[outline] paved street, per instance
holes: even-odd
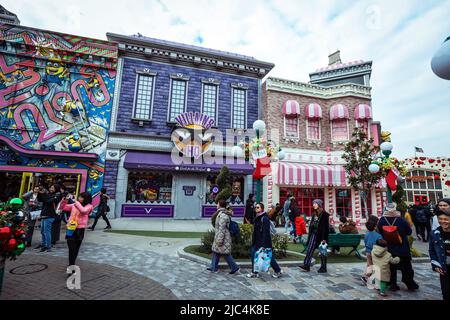
[[[51,253],[37,254],[28,252],[13,264],[19,266],[44,260],[50,267],[45,274],[48,291],[56,290],[61,293],[61,298],[80,297],[85,298],[91,296],[95,298],[117,297],[123,290],[129,294],[121,298],[132,298],[133,291],[138,298],[171,297],[166,293],[160,295],[152,294],[153,287],[158,291],[165,292],[163,288],[156,285],[155,281],[167,288],[179,299],[230,299],[234,300],[247,299],[338,299],[381,299],[375,291],[370,291],[361,285],[358,279],[365,263],[349,264],[337,264],[329,265],[329,275],[320,275],[315,272],[303,273],[297,268],[284,268],[284,278],[274,279],[265,274],[262,279],[249,279],[245,277],[246,270],[242,270],[242,274],[231,276],[225,269],[217,274],[211,274],[205,270],[203,265],[171,255],[161,254],[153,250],[142,250],[131,247],[85,242],[81,247],[79,260],[85,279],[94,279],[103,285],[102,291],[114,290],[108,295],[102,296],[100,292],[83,292],[91,289],[82,287],[78,293],[68,293],[64,287],[65,283],[64,269],[68,251],[63,241]],[[420,300],[441,299],[438,278],[430,270],[428,263],[418,263],[414,265],[416,278],[422,289],[416,292],[408,292],[404,290],[389,295],[388,299],[411,299]],[[3,296],[3,299],[46,298],[53,293],[42,294],[42,286],[37,279],[41,277],[39,273],[23,276],[14,276],[7,272]],[[98,279],[97,274],[99,266],[106,271],[98,273],[98,275],[109,274],[109,278]],[[110,270],[121,270],[117,277],[110,274],[109,266],[116,267]],[[134,278],[155,280],[146,284],[144,280],[132,282]],[[120,287],[128,283],[128,289]],[[127,272],[129,275],[121,275],[120,272]],[[8,261],[8,271],[12,264]],[[131,281],[124,281],[127,276]],[[136,290],[133,286],[140,286]],[[144,294],[148,289],[148,295]]]

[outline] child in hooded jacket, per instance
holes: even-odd
[[[381,296],[386,296],[385,292],[387,284],[390,280],[391,273],[390,264],[397,264],[400,262],[400,258],[398,257],[393,258],[391,254],[387,250],[387,242],[383,239],[378,239],[375,244],[371,253],[372,257],[372,261],[374,266],[376,279],[380,281],[379,287]]]
[[[297,213],[296,217],[295,218],[295,238],[294,243],[298,242],[302,244],[305,244],[305,242],[302,236],[307,234],[306,223],[304,216],[300,213]]]

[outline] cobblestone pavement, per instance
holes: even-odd
[[[250,270],[241,270],[242,274],[234,275],[229,275],[227,270],[222,270],[217,274],[212,274],[205,270],[204,266],[186,259],[128,247],[104,244],[98,245],[86,242],[82,244],[79,258],[81,266],[88,261],[120,268],[156,281],[172,291],[175,296],[180,299],[192,299],[196,300],[211,299],[251,300],[256,299],[294,299],[298,300],[313,299],[332,299],[341,300],[370,299],[384,299],[379,297],[376,291],[369,290],[361,285],[359,278],[365,263],[349,264],[332,264],[328,267],[329,273],[325,275],[317,274],[315,266],[310,273],[301,272],[299,268],[283,268],[284,276],[277,280],[264,273],[260,279],[250,279],[244,276]],[[406,291],[404,286],[400,283],[402,290],[394,293],[389,292],[388,299],[418,300],[435,299],[441,299],[438,276],[430,271],[429,263],[416,263],[414,267],[416,274],[416,280],[420,286],[420,290],[413,292]],[[33,257],[40,258],[49,255],[55,257],[67,258],[67,249],[61,242],[52,253],[36,254],[32,253],[19,258],[18,263],[24,258],[29,259]],[[55,270],[62,282],[65,286],[64,272],[60,270]],[[30,275],[30,281],[34,277],[39,275]]]
[[[104,265],[86,261],[79,261],[79,266],[81,270],[81,288],[77,290],[69,290],[66,285],[67,277],[66,271],[67,263],[67,258],[31,253],[22,255],[16,261],[7,261],[1,300],[41,299],[46,300],[113,300],[172,300],[177,299],[173,293],[158,282],[132,272],[124,270],[108,265]]]

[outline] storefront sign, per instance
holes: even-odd
[[[214,119],[209,116],[208,115],[197,112],[185,112],[176,117],[175,119],[180,126],[184,128],[195,129],[209,129],[214,125],[215,121]]]
[[[122,207],[122,211],[121,216],[124,217],[173,217],[174,209],[174,205],[158,205],[136,204],[123,204]]]
[[[217,206],[213,205],[203,205],[202,208],[202,217],[205,218],[211,217],[217,210]],[[244,217],[245,213],[245,206],[232,206],[233,213],[233,217]]]
[[[183,191],[184,189],[185,196],[193,196],[195,189],[196,191],[196,186],[183,186]]]
[[[214,119],[205,114],[203,114],[196,112],[186,112],[176,117],[176,121],[181,128],[174,130],[171,137],[176,147],[185,157],[198,159],[208,150],[212,143],[213,134],[205,131],[211,128],[215,123]]]

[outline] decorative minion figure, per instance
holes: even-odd
[[[93,76],[89,81],[87,84],[89,88],[93,94],[96,100],[100,102],[104,100],[105,100],[105,96],[102,91],[99,80],[95,77]]]
[[[62,81],[68,77],[69,73],[69,71],[64,63],[62,63],[60,59],[56,58],[51,58],[47,63],[45,69],[46,74],[45,78],[48,83],[55,83],[59,85],[62,85]]]
[[[391,137],[390,139],[391,133],[387,131],[382,131],[381,134],[381,140],[384,142],[391,142]]]
[[[72,114],[73,117],[81,117],[80,111],[82,111],[77,106],[78,99],[75,102],[71,100],[66,100],[63,107],[64,112],[66,112]]]
[[[72,152],[79,152],[81,149],[81,140],[78,134],[79,133],[71,133],[66,139],[68,143],[68,150]]]

